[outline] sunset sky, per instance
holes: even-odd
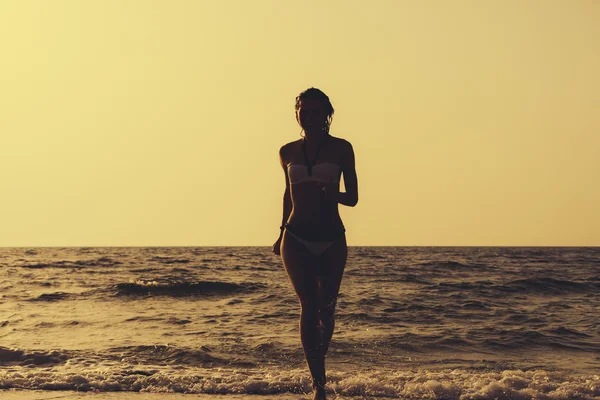
[[[279,233],[285,183],[278,156],[280,146],[301,136],[294,114],[295,97],[311,85],[328,94],[336,111],[330,133],[350,141],[355,149],[360,201],[355,208],[340,206],[349,245],[446,246],[600,246],[600,1],[407,1],[167,0],[38,1],[20,0],[0,2],[0,246],[165,246],[272,245]]]

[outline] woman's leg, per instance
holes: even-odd
[[[323,379],[325,373],[324,356],[321,343],[322,339],[319,323],[317,275],[317,258],[309,252],[307,248],[296,240],[286,231],[283,236],[281,244],[281,255],[284,266],[297,295],[301,306],[300,330],[302,344],[309,369],[314,379]]]
[[[326,354],[333,334],[335,325],[334,314],[338,295],[347,259],[347,245],[345,235],[331,245],[320,257],[319,262],[319,268],[318,285],[320,304],[319,303],[320,317],[320,323],[322,331],[322,338],[323,354]]]

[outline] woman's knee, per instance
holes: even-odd
[[[311,299],[301,299],[300,301],[301,309],[302,313],[307,313],[317,315],[319,312],[319,304],[313,300]]]
[[[336,306],[337,302],[337,298],[333,297],[326,297],[322,302],[320,306],[321,313],[324,315],[329,316],[333,316]]]

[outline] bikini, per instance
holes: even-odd
[[[319,164],[313,164],[316,160],[322,144],[317,150],[313,163],[309,162],[306,152],[306,140],[304,140],[303,145],[305,164],[289,164],[287,168],[290,184],[299,184],[305,182],[339,183],[339,179],[341,172],[341,167],[337,164],[328,162],[324,162]],[[330,246],[345,234],[345,228],[342,226],[338,232],[328,234],[325,232],[307,232],[299,227],[286,223],[284,225],[287,232],[299,242],[303,244],[313,255],[318,256],[325,252]]]

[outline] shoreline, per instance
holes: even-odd
[[[0,389],[0,397],[4,400],[89,400],[186,400],[194,399],[201,400],[219,399],[228,400],[312,400],[312,393],[305,393],[307,394],[281,393],[268,395],[254,394],[200,394],[133,392],[86,392],[51,390],[2,389]],[[375,399],[375,397],[353,396],[344,396],[333,394],[328,394],[328,398],[334,400],[343,400],[358,399],[362,400]],[[377,400],[382,400],[393,399],[388,397],[376,397]]]

